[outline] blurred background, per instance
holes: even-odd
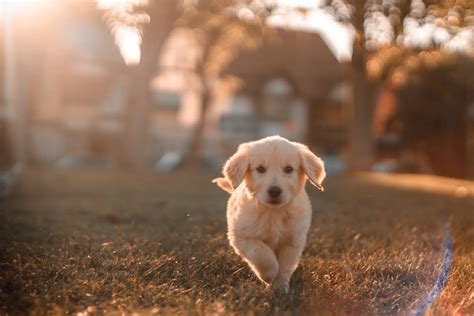
[[[276,134],[307,144],[325,160],[329,173],[360,171],[426,173],[459,178],[474,178],[474,2],[467,0],[414,1],[394,0],[367,1],[281,0],[113,0],[82,1],[66,0],[2,0],[0,5],[0,167],[4,171],[18,165],[55,168],[152,170],[166,172],[184,168],[218,170],[240,143]]]
[[[90,315],[95,313],[156,314],[315,314],[348,315],[385,314],[474,315],[474,182],[462,179],[474,179],[474,0],[369,0],[0,0],[0,314]],[[224,205],[229,196],[210,183],[240,143],[276,134],[306,144],[324,160],[328,174],[324,194],[308,189],[313,206],[313,220],[302,262],[292,279],[292,293],[287,302],[273,299],[227,244]]]

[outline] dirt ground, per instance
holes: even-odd
[[[307,186],[313,205],[313,221],[303,258],[291,281],[292,293],[285,297],[273,297],[231,249],[226,239],[225,208],[227,194],[213,185],[209,180],[218,175],[205,173],[141,174],[98,172],[27,170],[11,196],[0,203],[0,314],[61,314],[75,312],[94,314],[123,312],[177,314],[402,314],[416,312],[435,284],[443,261],[443,235],[447,226],[452,231],[454,246],[453,260],[446,286],[429,310],[428,314],[474,314],[474,183],[430,176],[361,174],[352,176],[329,177],[325,183],[326,192],[318,192]]]

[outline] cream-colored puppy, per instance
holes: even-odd
[[[241,144],[236,152],[225,164],[223,171],[225,178],[217,178],[212,181],[231,194],[227,207],[228,238],[232,247],[243,258],[258,277],[264,282],[271,285],[274,290],[285,293],[289,292],[289,281],[299,262],[306,240],[306,236],[310,225],[312,211],[310,201],[304,187],[307,179],[322,191],[321,184],[325,177],[324,162],[305,146],[278,136],[272,136],[257,141]]]

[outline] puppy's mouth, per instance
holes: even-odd
[[[266,201],[266,204],[272,206],[279,206],[283,204],[281,200],[279,199],[270,199]]]

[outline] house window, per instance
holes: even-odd
[[[164,91],[160,90],[162,91],[154,91],[152,94],[152,106],[156,107],[158,109],[168,110],[177,112],[180,108],[182,95],[178,92]]]
[[[263,114],[265,119],[273,121],[279,121],[279,122],[287,120],[289,115],[289,109],[288,104],[293,94],[293,90],[291,86],[287,81],[283,79],[278,78],[270,80],[264,87],[263,90]]]

